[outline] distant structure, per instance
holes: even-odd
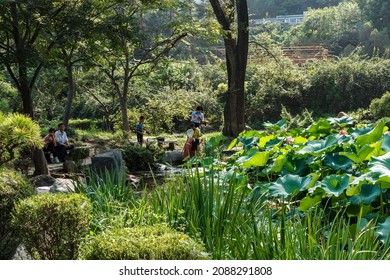
[[[293,63],[297,64],[301,66],[304,65],[307,60],[312,60],[325,59],[329,56],[329,52],[328,49],[318,45],[308,45],[304,46],[287,46],[282,48],[283,54],[285,56],[289,58],[293,61]]]
[[[268,22],[275,23],[284,23],[294,25],[298,24],[302,22],[304,18],[304,14],[299,14],[301,15],[286,15],[276,16],[276,18],[271,18],[255,19],[250,21],[250,23],[252,26],[256,25],[260,25]]]

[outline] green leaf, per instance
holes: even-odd
[[[380,194],[380,189],[378,186],[370,184],[363,184],[361,187],[360,194],[358,195],[352,196],[348,198],[348,202],[349,201],[354,204],[364,204],[369,205],[378,198],[379,198]]]
[[[340,137],[335,137],[334,135],[330,135],[324,139],[318,140],[314,140],[308,141],[304,147],[296,152],[296,154],[310,154],[316,156],[318,156],[324,153],[332,151],[337,146],[340,139]]]
[[[331,125],[335,126],[344,127],[349,125],[353,125],[354,123],[354,118],[349,116],[343,116],[345,117],[337,118],[327,118],[327,119]]]
[[[346,211],[348,217],[360,217],[358,216],[364,217],[368,214],[372,212],[374,208],[370,205],[363,205],[351,204],[347,206]]]
[[[254,166],[258,166],[262,167],[266,165],[268,161],[269,157],[269,153],[268,151],[260,152],[256,149],[252,149],[245,155],[238,158],[236,162],[241,165],[242,165],[243,168],[248,168]]]
[[[297,175],[293,175],[289,174],[279,178],[276,182],[271,183],[269,186],[270,193],[272,196],[279,197],[287,198],[287,197],[296,195],[297,194],[302,191],[306,190],[306,188],[312,181],[312,175],[309,175],[305,177],[301,177]]]
[[[378,227],[376,231],[376,235],[380,237],[379,238],[382,242],[386,243],[389,239],[390,227],[390,217],[387,217],[384,223],[381,224],[380,222],[378,225]]]
[[[356,140],[356,145],[361,146],[368,144],[371,144],[378,141],[383,135],[385,124],[384,122],[379,122],[373,130],[372,130],[368,133],[361,136],[358,136]]]
[[[368,165],[369,169],[369,170],[376,174],[381,179],[385,179],[382,177],[387,177],[385,181],[387,181],[387,178],[390,180],[390,153],[388,153],[384,155],[379,157],[372,157],[371,163],[370,161]]]
[[[382,148],[382,150],[386,152],[390,152],[390,134],[385,134],[384,137],[381,148]]]
[[[334,195],[335,197],[339,197],[347,188],[349,184],[350,176],[346,175],[329,175],[322,180],[321,185],[327,194]]]
[[[366,144],[357,151],[357,153],[349,152],[340,152],[340,155],[345,156],[352,160],[355,163],[360,163],[364,161],[375,149],[376,148],[372,147],[368,144]]]
[[[321,118],[315,123],[310,126],[305,132],[310,133],[323,133],[328,134],[330,131],[332,127],[329,121],[323,118]]]
[[[295,175],[302,175],[307,174],[306,171],[306,170],[308,167],[306,163],[306,159],[303,158],[291,159],[289,156],[288,159],[285,163],[281,172],[282,172],[282,175],[292,174]]]
[[[274,161],[272,166],[270,170],[270,172],[280,172],[283,168],[284,164],[287,162],[287,158],[285,154],[281,154],[283,155],[279,155]]]
[[[347,157],[343,155],[341,155],[337,153],[329,153],[331,154],[327,154],[324,160],[324,163],[328,166],[329,166],[334,170],[341,170],[345,171],[350,169],[352,166],[352,160],[351,160]]]
[[[322,195],[317,195],[313,196],[313,197],[308,194],[307,193],[306,197],[301,200],[299,208],[300,211],[305,211],[316,205],[320,203],[322,199]]]
[[[263,124],[264,128],[272,130],[277,131],[284,127],[286,124],[286,120],[282,119],[277,122],[273,124],[273,123],[268,122],[264,122]]]

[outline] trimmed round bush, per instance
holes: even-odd
[[[34,194],[35,190],[33,186],[29,182],[21,173],[8,169],[0,169],[0,259],[7,259],[11,258],[18,244],[11,227],[11,211],[15,203],[20,200],[28,197]]]
[[[70,194],[58,193],[54,194],[48,193],[31,197],[20,201],[16,204],[12,213],[12,224],[18,231],[18,235],[22,243],[33,259],[56,260],[77,259],[79,245],[87,230],[92,217],[92,207],[91,203],[86,196],[79,194]]]
[[[184,260],[209,259],[205,251],[204,247],[185,234],[176,231],[164,225],[155,225],[153,226],[114,229],[105,231],[95,236],[88,242],[83,245],[81,249],[80,258],[90,260]]]

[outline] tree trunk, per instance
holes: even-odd
[[[50,175],[48,168],[47,162],[43,151],[42,149],[36,149],[32,151],[32,159],[34,163],[35,169],[33,175],[33,176],[42,175]]]
[[[62,121],[65,125],[67,127],[69,122],[72,104],[73,102],[74,92],[74,88],[73,69],[71,62],[69,65],[67,65],[68,83],[69,90],[67,98],[67,100]]]
[[[121,115],[122,113],[123,130],[125,133],[129,133],[130,131],[130,126],[127,109],[127,94],[123,93],[124,94],[120,97]]]
[[[246,0],[235,0],[235,8],[233,5],[234,1],[228,3],[228,6],[221,6],[220,0],[210,0],[213,9],[218,21],[226,32],[224,40],[225,46],[227,71],[228,73],[228,95],[224,110],[224,122],[223,135],[231,137],[237,137],[245,128],[245,94],[244,89],[247,61],[249,38],[249,24],[247,2]],[[234,22],[235,17],[237,20],[237,31],[235,31]],[[231,11],[235,9],[236,17],[232,16]]]

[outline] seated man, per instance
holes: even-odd
[[[68,150],[73,148],[73,145],[70,145],[69,140],[65,131],[65,126],[62,122],[58,125],[58,129],[55,134],[56,142],[56,149],[58,158],[60,162],[65,162],[67,151]]]

